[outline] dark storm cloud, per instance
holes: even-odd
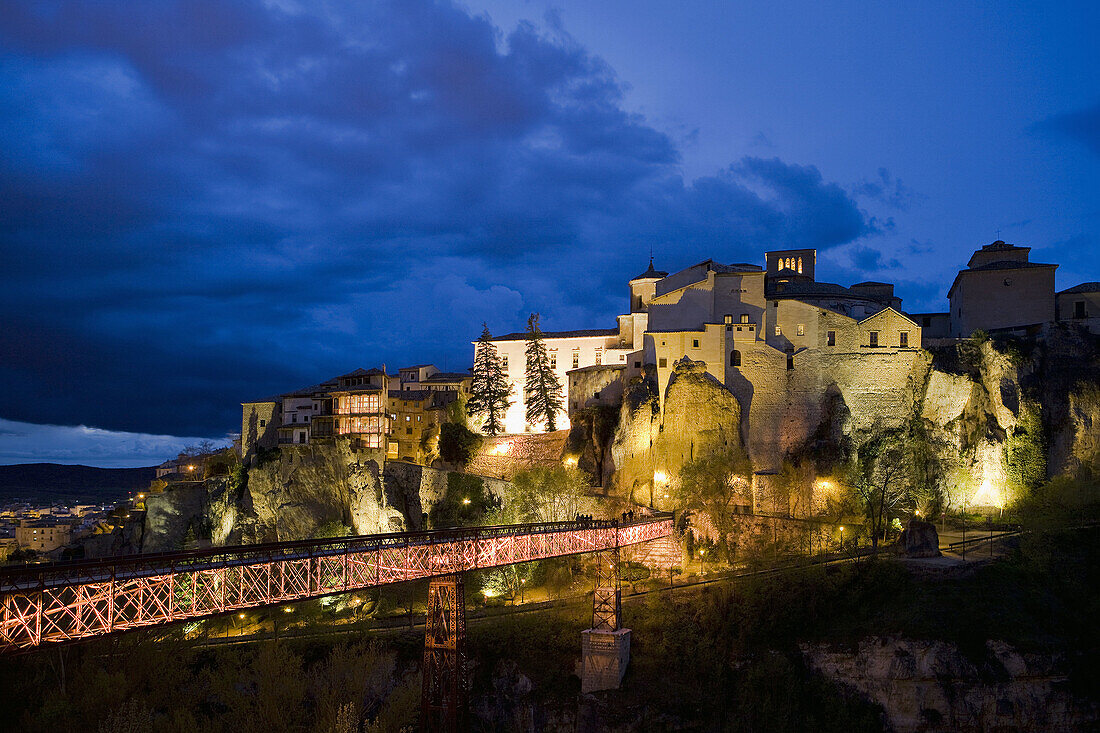
[[[1037,125],[1037,129],[1042,132],[1053,133],[1073,140],[1085,146],[1095,154],[1100,155],[1100,102],[1090,107],[1053,116]]]
[[[0,300],[0,380],[5,418],[160,433],[220,435],[239,421],[237,402],[306,384],[360,366],[446,360],[450,368],[465,368],[482,320],[499,332],[518,328],[529,310],[542,311],[547,329],[611,325],[624,300],[625,280],[644,267],[650,245],[668,268],[708,258],[756,262],[762,249],[793,245],[825,249],[849,243],[874,229],[849,195],[813,167],[748,157],[710,177],[683,182],[676,143],[622,108],[623,87],[611,69],[552,24],[548,31],[523,24],[504,39],[489,21],[444,3],[257,3],[220,0],[156,3],[20,2],[0,7],[0,256],[5,265]]]

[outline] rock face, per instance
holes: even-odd
[[[1019,730],[1024,731],[1073,731],[1085,729],[1100,720],[1100,710],[1095,703],[1077,699],[1066,688],[1059,660],[1046,655],[1019,652],[1003,642],[987,641],[984,658],[978,664],[964,656],[954,644],[938,641],[870,637],[860,642],[856,651],[837,651],[821,645],[802,645],[802,652],[810,667],[830,679],[851,688],[882,706],[892,729],[899,732]]]
[[[613,474],[608,482],[622,498],[657,506],[681,467],[703,445],[741,440],[751,457],[759,489],[799,491],[786,497],[767,494],[766,511],[800,517],[826,516],[830,498],[817,494],[836,490],[836,473],[867,438],[884,430],[902,431],[923,442],[921,461],[934,469],[923,481],[939,493],[946,507],[998,510],[1053,474],[1100,468],[1100,349],[1097,336],[1054,325],[1040,339],[1014,341],[964,340],[929,351],[832,355],[811,350],[798,356],[794,367],[753,363],[744,368],[754,381],[742,378],[723,385],[708,375],[701,362],[679,362],[661,403],[651,376],[627,385],[610,451]]]
[[[917,518],[911,518],[899,536],[897,546],[898,554],[903,557],[916,558],[940,557],[938,533],[933,523],[924,521]]]
[[[141,552],[164,552],[184,549],[188,541],[208,539],[214,544],[225,544],[229,534],[236,522],[239,497],[232,493],[229,477],[216,477],[203,482],[191,482],[169,486],[165,492],[158,494],[149,494],[146,499],[146,514]]]
[[[405,527],[404,516],[387,502],[381,480],[382,453],[352,451],[344,442],[333,445],[312,445],[284,448],[278,460],[250,470],[246,496],[242,503],[243,515],[227,535],[246,543],[297,539],[348,532],[356,534],[397,531]]]

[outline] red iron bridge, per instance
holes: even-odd
[[[0,624],[0,651],[10,651],[247,609],[402,582],[567,555],[611,550],[671,535],[673,527],[672,515],[660,515],[628,522],[598,520],[495,526],[386,534],[229,547],[15,567],[0,569],[0,600],[3,609]]]

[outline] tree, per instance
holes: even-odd
[[[696,459],[684,465],[680,471],[679,482],[673,489],[678,506],[682,509],[706,513],[717,534],[718,544],[724,548],[728,559],[732,561],[732,551],[730,540],[735,530],[733,517],[739,494],[747,490],[751,480],[752,463],[740,446],[715,445],[700,453]]]
[[[493,436],[505,431],[504,417],[512,401],[509,399],[513,392],[513,387],[508,381],[487,325],[483,323],[483,330],[476,347],[470,398],[467,404],[467,413],[483,417],[483,431]]]
[[[876,429],[867,440],[860,445],[852,471],[851,481],[863,500],[870,525],[873,551],[877,552],[880,533],[885,540],[885,532],[890,520],[890,510],[908,496],[909,477],[911,472],[912,452],[906,442],[905,431]]]
[[[587,492],[589,485],[584,473],[578,469],[557,466],[552,468],[536,467],[516,473],[513,479],[513,487],[508,504],[502,513],[501,522],[508,523],[548,522],[572,520],[579,511],[579,498]]]
[[[557,415],[563,411],[564,403],[561,384],[551,367],[548,354],[542,339],[538,313],[532,313],[527,321],[525,394],[526,408],[525,420],[530,424],[545,423],[548,432],[553,432],[556,428]]]

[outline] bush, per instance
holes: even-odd
[[[499,509],[502,502],[487,490],[482,479],[476,476],[451,471],[447,477],[447,487],[443,497],[432,506],[429,512],[429,523],[434,528],[473,526],[484,523],[486,514]]]
[[[464,425],[452,422],[442,424],[440,431],[439,446],[440,458],[449,464],[462,467],[466,466],[472,456],[477,450],[481,443],[482,439],[480,435],[470,430]]]

